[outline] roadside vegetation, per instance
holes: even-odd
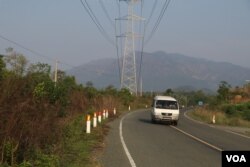
[[[198,120],[203,121],[207,123],[212,123],[213,117],[215,118],[215,123],[219,125],[237,126],[242,127],[246,127],[250,128],[250,85],[248,84],[247,84],[242,87],[238,87],[232,88],[231,85],[224,81],[221,81],[221,82],[217,91],[217,95],[211,96],[209,96],[203,100],[204,104],[200,106],[199,105],[193,108],[193,112],[190,112],[189,115]]]
[[[124,112],[130,107],[132,110],[140,108],[149,108],[152,102],[152,97],[157,94],[174,96],[179,101],[181,108],[192,108],[194,111],[190,113],[192,117],[210,123],[213,115],[216,115],[216,123],[224,125],[241,126],[250,127],[250,85],[247,84],[243,87],[232,88],[227,82],[223,81],[220,84],[216,94],[206,94],[202,90],[194,91],[180,91],[168,89],[164,92],[155,93],[151,93],[144,92],[142,96],[134,96],[126,89],[118,90],[111,85],[103,89],[96,89],[91,81],[88,82],[84,85],[78,84],[73,76],[67,75],[64,71],[58,70],[58,77],[57,82],[53,81],[54,72],[49,64],[41,63],[30,64],[23,54],[15,52],[12,48],[8,48],[5,56],[0,54],[0,167],[59,167],[100,166],[96,160],[95,157],[103,147],[103,138],[107,134],[108,130],[107,122],[113,119],[117,116],[110,114],[111,119],[103,121],[97,128],[93,129],[93,133],[89,134],[85,134],[86,124],[86,115],[89,114],[93,116],[94,112],[98,112],[104,109],[111,111],[115,108],[118,112],[118,116]]]
[[[56,83],[52,79],[54,75],[50,65],[43,63],[29,64],[25,56],[16,52],[11,48],[7,48],[6,55],[0,55],[0,167],[31,167],[88,166],[98,166],[95,161],[93,155],[96,150],[101,147],[103,138],[108,129],[106,125],[107,121],[100,125],[95,129],[93,133],[87,135],[85,132],[85,120],[87,114],[93,115],[93,113],[105,109],[112,111],[115,107],[119,115],[122,111],[127,110],[129,105],[132,109],[143,106],[149,103],[146,97],[138,98],[130,94],[128,90],[124,89],[118,90],[112,86],[109,86],[104,89],[99,90],[95,88],[91,81],[87,82],[85,85],[77,84],[75,78],[67,75],[64,71],[58,70],[58,79]]]

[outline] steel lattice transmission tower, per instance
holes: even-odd
[[[140,22],[145,19],[141,17],[134,14],[134,6],[141,2],[141,0],[118,0],[120,1],[124,1],[127,3],[128,7],[128,15],[117,19],[120,20],[124,20],[127,22],[126,25],[126,31],[124,34],[120,35],[125,38],[125,44],[123,52],[122,60],[121,81],[121,88],[126,88],[132,93],[137,95],[137,80],[136,73],[137,75],[136,66],[136,61],[135,52],[136,46],[135,48],[136,40],[143,37],[140,36],[140,35],[135,32],[135,26],[136,22]]]

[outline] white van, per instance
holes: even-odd
[[[152,107],[153,107],[151,111],[151,118],[153,123],[155,123],[157,121],[167,121],[172,123],[175,125],[179,124],[178,123],[179,117],[179,106],[177,101],[175,98],[168,96],[155,96],[153,102]]]

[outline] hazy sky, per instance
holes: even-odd
[[[145,52],[163,51],[170,53],[180,53],[188,56],[208,59],[208,60],[229,62],[250,68],[250,0],[172,0],[158,29],[152,39],[145,47]],[[0,0],[0,35],[22,45],[43,55],[74,66],[80,65],[95,59],[110,57],[117,58],[115,47],[109,44],[103,37],[82,6],[80,0]],[[108,25],[109,23],[102,10],[100,1],[104,4],[112,20],[118,16],[116,0],[87,0],[90,4],[93,10],[110,37],[114,38],[115,34],[113,27]],[[0,53],[4,54],[7,47],[11,47],[27,56],[30,61],[37,61],[46,62],[52,65],[54,61],[40,57],[10,42],[0,38]],[[148,35],[156,20],[162,5],[165,0],[158,0],[157,6],[146,33]],[[144,0],[145,4],[143,13],[147,20],[153,5],[154,0]],[[60,68],[70,68],[62,64]]]

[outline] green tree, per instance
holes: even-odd
[[[26,67],[28,63],[28,61],[25,57],[25,56],[21,54],[14,51],[13,48],[8,48],[7,50],[6,48],[7,54],[5,57],[5,61],[7,65],[8,68],[9,66],[11,73],[12,71],[15,75],[19,76],[22,76],[24,74]]]
[[[45,63],[41,63],[39,62],[35,64],[31,64],[29,68],[28,69],[28,73],[31,74],[36,73],[40,74],[44,74],[49,75],[51,71],[51,66]]]
[[[117,94],[117,89],[112,85],[110,85],[105,88],[105,92],[106,94],[116,96]]]
[[[231,85],[229,84],[225,81],[221,81],[219,85],[219,87],[217,91],[218,95],[217,96],[218,100],[223,101],[228,101],[229,99]]]
[[[133,96],[128,89],[124,88],[122,88],[119,92],[119,96],[123,102],[123,104],[127,106],[128,105],[133,101],[134,97]]]
[[[4,76],[4,72],[6,65],[3,59],[3,55],[0,55],[0,82],[2,80]]]
[[[164,93],[164,95],[171,96],[175,93],[174,92],[173,90],[169,88],[170,89],[167,89]]]
[[[93,87],[94,85],[92,81],[87,81],[86,83],[86,87]]]

